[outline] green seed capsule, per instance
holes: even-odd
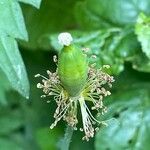
[[[88,68],[88,63],[86,57],[79,48],[78,48],[73,45],[68,45],[70,46],[64,46],[64,47],[59,54],[58,61],[58,72],[61,82],[63,86],[72,98],[73,97],[78,96],[80,93],[85,84],[87,78]]]

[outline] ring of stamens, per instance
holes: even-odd
[[[69,97],[69,95],[62,85],[58,75],[57,71],[53,73],[48,70],[47,73],[48,77],[38,74],[34,76],[37,77],[41,77],[42,79],[42,83],[37,83],[37,88],[38,88],[42,89],[44,93],[45,94],[40,97],[53,96],[54,98],[55,103],[56,101],[57,107],[54,114],[55,121],[54,122],[50,127],[51,129],[55,127],[59,121],[63,118],[68,124],[76,130],[77,128],[76,126],[78,122],[77,115],[77,108],[79,102],[81,110],[83,124],[83,128],[80,128],[80,130],[85,132],[85,136],[82,138],[88,141],[90,137],[93,137],[95,132],[99,130],[98,126],[102,124],[106,125],[104,121],[98,121],[92,114],[90,110],[86,104],[85,101],[92,102],[93,106],[92,105],[91,110],[97,110],[98,114],[102,114],[103,115],[107,110],[103,103],[103,98],[110,95],[110,91],[106,90],[103,86],[107,84],[111,89],[112,83],[114,81],[113,77],[109,75],[103,71],[103,68],[108,69],[109,67],[107,64],[100,69],[96,69],[92,67],[89,68],[88,78],[86,83],[84,87],[79,96],[75,97]],[[57,59],[55,56],[54,58],[55,62]]]

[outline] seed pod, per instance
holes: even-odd
[[[82,53],[82,50],[81,50],[74,45],[72,44],[68,46],[64,46],[60,53],[59,52],[58,63],[58,72],[61,82],[63,86],[71,97],[74,97],[79,95],[81,91],[85,84],[87,78],[88,68],[88,64],[86,56]]]

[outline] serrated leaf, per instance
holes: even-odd
[[[0,66],[4,73],[5,73],[13,88],[15,89],[21,94],[27,98],[29,97],[29,84],[25,68],[24,64],[21,57],[20,53],[18,49],[17,42],[11,37],[7,36],[3,36],[1,37],[0,38]]]
[[[60,0],[43,0],[43,1],[39,10],[37,11],[34,9],[28,6],[22,6],[23,10],[26,24],[29,35],[29,42],[21,42],[22,45],[26,48],[35,50],[40,49],[50,50],[50,45],[49,43],[48,36],[49,35],[53,33],[69,29],[74,27],[75,25],[75,19],[73,15],[73,11],[74,3],[77,1],[73,0],[74,1],[66,0],[62,2],[60,6]]]
[[[150,60],[150,17],[148,17],[142,13],[141,13],[138,18],[137,21],[136,25],[135,26],[135,32],[137,35],[138,39],[142,46],[142,50]]]
[[[23,15],[22,17],[22,12],[18,2],[15,0],[1,0],[0,3],[0,33],[2,35],[4,33],[9,35],[15,38],[24,39],[22,40],[27,40],[28,38],[27,32],[26,29],[24,22]]]
[[[122,92],[120,87],[119,90],[115,95],[114,93],[110,99],[109,98],[108,113],[100,119],[110,119],[108,122],[108,127],[103,128],[97,133],[96,138],[95,146],[97,150],[101,149],[102,150],[110,149],[113,150],[121,150],[126,149],[131,150],[135,149],[136,150],[143,150],[143,146],[144,146],[144,150],[148,150],[150,145],[149,143],[150,133],[150,126],[148,122],[150,121],[150,113],[149,109],[150,105],[150,101],[149,88],[145,86],[142,86],[142,84],[139,84],[139,86],[135,86],[131,88],[129,88],[129,84],[127,89],[121,89],[124,91]],[[108,142],[108,139],[112,140]],[[148,83],[144,85],[149,85]],[[114,117],[116,119],[111,119]]]
[[[39,8],[42,0],[20,0],[18,1],[23,2],[27,4],[30,4],[38,8]]]
[[[138,15],[141,11],[147,13],[145,14],[150,14],[150,1],[148,0],[137,1],[131,0],[104,0],[106,1],[100,0],[87,0],[87,9],[89,10],[97,16],[101,18],[111,24],[120,25],[134,24]]]
[[[24,65],[19,52],[15,38],[17,38],[28,41],[28,36],[25,25],[24,20],[20,6],[18,1],[16,0],[1,0],[0,3],[0,21],[1,19],[0,26],[0,58],[1,58],[0,62],[0,66],[4,72],[14,88],[15,89],[19,91],[23,96],[28,97],[29,97],[29,85]],[[30,0],[32,1],[25,0],[21,0],[24,2],[29,3],[37,7],[39,7],[40,3],[40,0]]]
[[[150,127],[148,122],[150,121],[149,114],[150,116],[149,106],[148,106],[150,102],[148,93],[147,91],[137,90],[133,91],[129,92],[129,91],[125,93],[117,95],[116,95],[112,98],[116,100],[110,105],[112,106],[108,106],[110,110],[110,116],[119,116],[119,118],[117,118],[117,121],[109,122],[109,123],[108,127],[104,128],[98,133],[96,137],[96,141],[95,146],[96,144],[96,150],[102,149],[100,150],[110,149],[115,150],[126,149],[130,149],[128,150],[134,149],[138,150],[143,149],[143,145],[145,146],[144,150],[148,150],[149,149],[149,145],[150,131]],[[111,142],[108,142],[108,139],[111,139]]]

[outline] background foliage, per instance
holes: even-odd
[[[49,125],[53,120],[52,115],[54,111],[53,103],[47,104],[47,99],[41,100],[40,96],[41,92],[35,88],[38,81],[33,77],[37,73],[45,74],[46,69],[55,70],[56,67],[52,60],[52,56],[58,53],[61,47],[57,43],[57,36],[59,32],[66,31],[71,32],[77,45],[82,48],[87,47],[91,49],[88,54],[91,63],[96,62],[98,68],[104,64],[111,64],[110,74],[114,74],[116,81],[111,96],[104,101],[108,107],[108,113],[97,119],[106,120],[110,126],[104,127],[97,133],[95,138],[87,142],[80,140],[83,134],[78,131],[74,132],[70,146],[70,150],[79,150],[83,149],[92,150],[149,150],[150,146],[149,142],[150,136],[150,44],[150,0],[80,0],[64,0],[63,2],[58,0],[29,0],[1,0],[0,3],[0,92],[0,150],[23,150],[27,149],[32,150],[55,150],[61,147],[61,142],[59,142],[64,132],[65,124],[61,122],[55,129],[49,131]],[[94,55],[97,55],[96,60],[89,56]]]

